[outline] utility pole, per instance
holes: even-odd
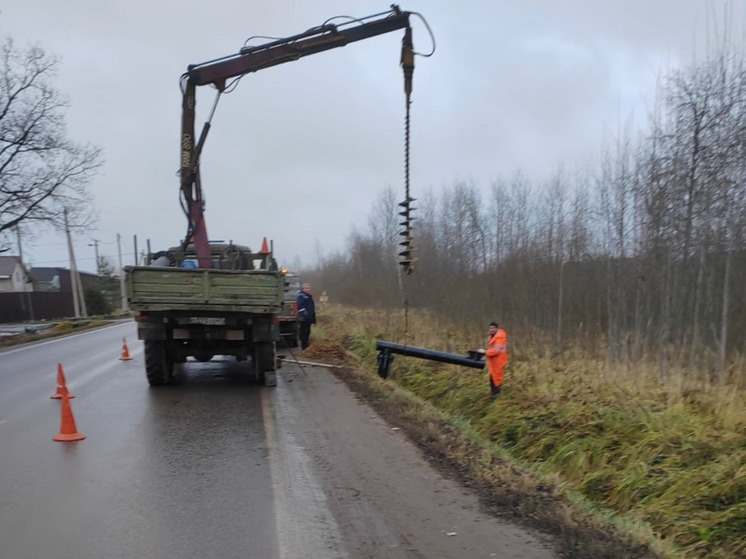
[[[88,317],[87,310],[81,278],[79,271],[76,266],[75,274],[77,279],[78,290],[79,294],[80,306],[83,317]]]
[[[80,318],[81,314],[78,285],[79,279],[77,276],[77,270],[68,222],[67,215],[67,210],[65,207],[64,212],[64,222],[67,241],[70,265],[70,274],[73,299],[74,313],[76,318]]]
[[[23,263],[23,255],[22,251],[21,234],[20,228],[17,224],[15,228],[16,230],[17,240],[19,256],[19,260]]]
[[[126,297],[124,272],[122,264],[121,239],[120,234],[117,234],[118,261],[119,265],[120,288],[121,298],[121,306],[123,311],[128,310],[128,302]]]
[[[99,240],[96,239],[92,239],[93,243],[89,243],[88,246],[94,246],[95,254],[95,263],[96,275],[99,275],[100,266],[99,262],[99,252],[98,248]]]
[[[22,244],[22,240],[20,226],[16,225],[15,229],[16,229],[17,242],[18,246],[19,260],[24,271],[25,277],[25,283],[31,282],[33,278],[32,277],[29,270],[26,266],[23,260]],[[26,308],[26,303],[28,303],[28,311],[27,316],[29,320],[34,320],[32,296],[27,290],[26,292],[25,287],[21,297],[22,309],[25,314]]]

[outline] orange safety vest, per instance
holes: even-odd
[[[504,370],[509,360],[509,355],[507,349],[507,335],[504,329],[498,328],[495,334],[489,339],[487,348],[485,352],[488,366],[494,386],[501,386],[504,376]]]

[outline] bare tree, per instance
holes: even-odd
[[[556,265],[557,289],[557,313],[555,337],[556,351],[560,353],[563,343],[563,316],[565,292],[564,287],[564,267],[566,258],[567,230],[567,182],[562,169],[559,168],[547,187],[549,215],[548,220],[547,255],[551,265]]]
[[[510,179],[493,181],[488,203],[482,204],[482,191],[474,184],[460,181],[442,190],[439,198],[428,192],[419,202],[417,233],[420,262],[411,279],[413,301],[468,327],[497,317],[510,328],[520,327],[547,340],[552,333],[558,348],[582,339],[590,351],[605,343],[609,359],[658,359],[663,375],[674,365],[689,365],[693,373],[708,371],[713,380],[725,380],[733,358],[743,352],[746,329],[746,283],[738,280],[746,275],[746,60],[741,54],[723,52],[663,79],[649,126],[638,142],[627,124],[620,127],[593,170],[575,178],[559,172],[546,182],[546,188],[536,188],[520,172]],[[337,275],[354,303],[398,304],[395,297],[387,297],[392,281],[380,272],[390,265],[393,198],[386,192],[371,212],[370,231],[353,237],[347,254],[325,264],[325,273]]]
[[[387,186],[378,196],[368,216],[368,225],[370,232],[371,240],[382,247],[384,254],[385,272],[392,278],[396,276],[398,265],[398,255],[401,227],[398,213],[400,209],[397,204],[395,190]]]
[[[95,221],[95,212],[86,188],[101,163],[100,149],[94,146],[77,144],[67,137],[65,126],[65,111],[68,103],[53,86],[58,60],[37,46],[19,51],[9,37],[0,48],[0,240],[7,236],[10,230],[20,224],[29,225],[33,223],[61,226],[63,210],[67,208],[71,223],[76,228],[86,228]]]
[[[632,189],[633,167],[630,135],[626,126],[617,133],[615,149],[606,148],[603,154],[598,179],[599,212],[602,217],[604,250],[607,274],[606,283],[606,300],[608,327],[608,354],[611,359],[618,359],[622,356],[623,338],[626,332],[629,319],[626,312],[624,271],[629,255],[629,242],[631,231],[633,205],[632,200]]]

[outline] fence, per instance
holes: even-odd
[[[57,319],[74,316],[74,309],[72,293],[54,292],[15,292],[11,293],[0,293],[0,323],[20,322],[27,321]]]

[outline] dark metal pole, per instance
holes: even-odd
[[[377,340],[376,348],[379,352],[378,359],[378,374],[383,378],[387,378],[389,366],[393,358],[393,353],[414,357],[463,366],[480,369],[484,368],[486,362],[482,359],[482,355],[476,352],[470,352],[470,356],[465,356],[394,343],[381,340]]]
[[[389,349],[384,349],[379,352],[377,357],[378,367],[378,371],[379,377],[384,379],[388,378],[390,365],[394,361],[394,357]]]

